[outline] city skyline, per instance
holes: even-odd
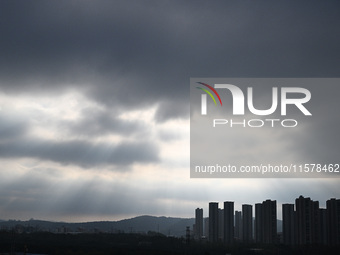
[[[264,198],[263,202],[255,201],[252,203],[246,202],[243,204],[237,203],[237,201],[231,201],[234,205],[238,205],[236,210],[234,208],[234,212],[238,211],[242,211],[242,205],[246,204],[247,205],[252,205],[252,211],[255,216],[256,210],[256,209],[255,205],[260,203],[261,204],[264,202],[269,201],[275,201],[277,209],[278,208],[282,208],[283,205],[288,205],[295,204],[295,200],[299,198],[299,197],[308,198],[317,203],[320,209],[326,209],[327,203],[328,200],[335,199],[340,199],[340,198],[334,197],[330,197],[325,199],[327,200],[320,201],[311,199],[312,196],[311,196],[304,194],[298,194],[296,198],[291,199],[290,201],[278,203],[278,200],[271,200],[274,198]],[[206,207],[198,206],[197,209],[202,209],[203,211],[203,218],[207,218],[209,216],[208,213],[209,206]],[[223,201],[223,198],[221,202],[216,201],[215,199],[214,202],[208,202],[211,203],[217,203],[219,209],[220,204],[222,205],[227,201]],[[279,220],[283,220],[281,219],[283,218],[278,216],[281,215],[282,217],[282,212],[278,213],[281,211],[277,211],[277,215]]]
[[[260,0],[231,1],[156,1],[122,0],[110,1],[100,0],[69,1],[14,0],[0,2],[0,207],[0,219],[26,220],[31,218],[55,221],[78,222],[126,219],[141,215],[192,217],[192,208],[202,207],[206,217],[207,207],[206,201],[235,201],[234,210],[242,211],[242,204],[253,204],[268,197],[276,198],[278,207],[303,193],[313,197],[323,208],[328,197],[340,197],[339,178],[297,179],[190,179],[190,124],[189,97],[190,77],[252,77],[257,78],[340,77],[339,1],[268,1]],[[212,151],[206,156],[213,156],[219,152],[233,159],[242,158],[252,163],[276,155],[272,159],[285,165],[297,158],[305,163],[335,164],[334,157],[338,157],[340,140],[338,133],[340,122],[338,115],[340,86],[325,90],[321,83],[311,89],[312,95],[308,108],[312,114],[307,126],[302,124],[296,129],[250,130],[245,136],[231,136],[228,149]],[[269,92],[253,87],[256,95]],[[215,138],[207,137],[202,137],[213,142]]]
[[[209,206],[200,206],[195,209],[195,212],[197,209],[201,210],[198,215],[202,215],[203,221],[209,218]],[[235,212],[240,212],[242,211],[242,207],[244,204],[237,203],[233,201],[232,202],[234,206],[234,213]],[[316,201],[321,205],[325,205],[318,208],[322,209],[326,209],[327,201],[328,200],[335,199],[339,199],[334,197],[333,197],[331,198],[327,198],[326,200],[322,201]],[[15,218],[3,219],[5,218],[0,218],[0,220],[32,220],[30,219],[39,220],[45,220],[38,218],[28,217],[24,219]],[[166,217],[176,217],[172,215],[161,215],[143,214],[141,215],[136,215],[135,217],[145,216]],[[259,204],[255,200],[253,204],[245,203],[246,205],[250,205],[252,206],[252,210],[253,218],[255,217],[256,209],[256,204]],[[285,205],[292,205],[290,204],[295,201],[293,201],[292,201],[285,202],[277,203],[277,208],[281,208]],[[283,220],[283,210],[278,210],[277,213],[277,219],[279,220]],[[216,203],[218,207],[216,208],[221,209],[218,205],[222,205],[226,202],[215,202],[217,201],[211,203]],[[299,197],[301,196],[303,197],[310,198],[310,196],[306,196],[300,194]],[[267,198],[262,202],[268,201],[272,201],[272,200]],[[118,220],[121,220],[132,219],[128,217],[129,218],[122,218]],[[77,222],[73,222],[76,223],[80,223],[83,221],[79,221]],[[190,217],[181,217],[184,218],[192,218]],[[277,200],[273,200],[273,201],[277,202]],[[73,223],[71,220],[69,223]],[[196,216],[196,211],[195,214]],[[192,217],[195,218],[197,217]]]
[[[276,200],[267,199],[261,203],[256,203],[255,206],[248,204],[242,204],[242,211],[234,211],[234,202],[228,201],[224,201],[224,209],[219,209],[219,202],[209,202],[209,217],[204,220],[204,237],[201,230],[203,222],[203,209],[196,208],[195,221],[193,228],[194,239],[201,241],[204,240],[213,243],[223,243],[227,245],[232,245],[239,242],[247,244],[253,243],[264,244],[283,244],[293,246],[319,244],[324,245],[335,246],[340,244],[340,199],[331,198],[326,201],[326,208],[319,208],[319,201],[315,201],[310,198],[301,195],[295,199],[295,203],[282,204],[281,209],[283,217],[280,224],[277,214],[277,205]],[[199,228],[195,227],[199,224]]]

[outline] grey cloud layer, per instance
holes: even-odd
[[[127,142],[119,144],[103,143],[93,143],[82,140],[58,141],[33,139],[30,139],[6,142],[0,142],[0,157],[5,158],[23,158],[28,157],[54,161],[63,164],[72,164],[84,167],[91,167],[103,165],[110,165],[127,166],[136,163],[153,163],[158,161],[158,152],[157,148],[154,144],[147,142]]]
[[[72,121],[54,120],[54,125],[60,125],[62,131],[66,130],[65,139],[57,141],[28,135],[32,124],[29,119],[0,115],[0,159],[16,159],[27,157],[88,168],[105,165],[116,166],[121,169],[134,163],[159,163],[161,153],[152,136],[146,137],[139,134],[146,131],[143,122],[131,122],[117,118],[114,114],[156,106],[155,121],[162,122],[175,118],[189,118],[189,77],[338,77],[340,73],[340,2],[336,0],[320,1],[309,0],[295,1],[204,1],[65,1],[14,1],[0,1],[0,91],[10,98],[20,94],[29,94],[38,98],[42,94],[51,98],[69,91],[76,91],[103,107],[102,111],[83,112],[80,120]],[[50,181],[53,171],[48,170],[49,179],[38,178],[41,174],[25,176],[13,182],[0,181],[0,206],[3,217],[10,217],[15,212],[28,212],[31,218],[43,211],[47,214],[57,211],[56,216],[63,214],[96,213],[104,212],[110,214],[130,213],[134,214],[158,212],[165,215],[164,207],[157,204],[157,199],[179,201],[187,193],[189,200],[214,200],[218,194],[228,195],[215,187],[230,187],[219,182],[206,185],[208,192],[194,191],[204,189],[187,180],[184,185],[175,186],[176,180],[169,180],[168,186],[155,184],[151,192],[125,184],[116,185],[109,198],[98,188],[102,183],[80,181],[70,184],[64,179]],[[302,156],[329,155],[333,158],[339,150],[338,126],[339,118],[335,108],[331,113],[333,122],[324,114],[320,103],[320,112],[313,110],[313,117],[319,123],[307,130],[305,135],[289,137],[296,142],[294,149]],[[295,191],[284,189],[284,196],[293,199],[303,189],[324,198],[338,195],[338,183],[333,183],[329,190],[324,189],[326,184],[302,186],[287,185]],[[130,138],[133,142],[114,144],[92,141],[100,136],[109,134],[120,135]],[[265,199],[269,191],[256,186],[254,181],[254,186],[248,189],[258,195],[248,199]],[[63,189],[68,186],[72,186],[63,197],[57,197],[53,191],[49,192],[48,186]],[[176,139],[176,134],[164,132],[157,135],[167,142]],[[153,198],[152,202],[136,199],[136,193]],[[338,89],[331,99],[321,99],[328,104],[338,99]],[[180,215],[185,209],[169,206]],[[277,190],[280,185],[276,183],[269,190]],[[237,195],[248,198],[249,192]],[[233,193],[236,184],[231,183],[230,188]],[[4,177],[9,169],[1,169]],[[185,211],[191,213],[190,204]],[[73,139],[77,133],[80,139]]]
[[[56,119],[48,119],[40,123],[36,119],[44,119],[47,117],[42,113],[35,113],[34,118],[30,119],[30,116],[24,111],[13,112],[0,111],[0,158],[35,158],[43,160],[49,160],[57,162],[61,164],[72,164],[88,168],[103,165],[120,166],[122,170],[125,166],[129,166],[135,163],[153,163],[158,162],[158,158],[159,149],[155,142],[151,140],[151,136],[142,120],[138,121],[123,120],[115,116],[113,112],[88,108],[82,110],[81,118],[73,121],[68,121]],[[57,136],[61,138],[58,140],[46,139],[43,134],[40,136],[32,135],[36,126],[47,125],[43,128],[50,131],[57,129]],[[100,137],[110,135],[123,136],[124,140],[118,143],[102,142],[95,142],[96,138]],[[132,136],[134,140],[126,141],[126,138],[131,138]]]
[[[286,1],[271,3],[264,1],[244,1],[240,2],[230,1],[161,2],[157,1],[100,1],[96,3],[89,1],[78,2],[71,1],[46,2],[42,1],[27,1],[14,4],[3,2],[1,10],[2,50],[2,57],[0,61],[1,85],[4,90],[20,92],[34,92],[54,91],[73,86],[83,90],[100,103],[122,109],[141,107],[163,101],[170,101],[181,108],[174,113],[169,103],[161,103],[156,118],[160,121],[175,117],[188,117],[188,112],[185,106],[188,95],[187,85],[189,77],[206,76],[260,76],[265,77],[272,76],[338,76],[339,40],[337,29],[340,24],[338,17],[339,3],[335,1],[328,1],[321,3],[314,1]]]
[[[2,112],[0,112],[0,140],[6,139],[4,140],[22,137],[28,131],[29,127],[29,123],[22,119],[11,116],[7,114],[2,114]]]
[[[114,110],[100,110],[88,108],[82,109],[81,118],[73,121],[66,121],[61,124],[63,126],[68,130],[70,134],[74,135],[78,135],[99,136],[110,134],[129,136],[137,135],[141,135],[147,132],[145,124],[142,119],[138,121],[136,120],[122,119],[116,116],[118,113]]]

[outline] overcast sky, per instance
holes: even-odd
[[[240,210],[242,203],[254,204],[269,198],[278,200],[279,209],[282,203],[292,202],[301,194],[320,201],[322,207],[330,197],[340,198],[339,179],[190,179],[189,162],[189,82],[191,77],[340,77],[340,1],[314,1],[235,1],[0,1],[0,219],[36,219],[74,221],[101,220],[116,220],[145,214],[186,217],[194,217],[195,207],[203,207],[207,216],[208,201],[235,201],[235,209]],[[339,139],[337,133],[339,118],[336,110],[330,118],[320,110],[320,123],[311,130],[307,130],[301,135],[318,137],[305,144],[310,150],[300,150],[301,154],[307,153],[339,155]],[[332,99],[326,98],[324,104],[335,104],[340,90],[335,88]]]

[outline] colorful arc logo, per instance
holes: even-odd
[[[201,97],[202,102],[201,109],[201,113],[202,115],[206,115],[207,113],[207,99],[206,94],[202,94]],[[219,101],[221,106],[222,106],[222,102],[220,97],[216,90],[211,86],[205,83],[200,82],[196,82],[210,89],[217,97]],[[212,93],[208,90],[200,87],[195,87],[198,89],[202,90],[208,94],[213,100],[215,104],[216,105],[217,105],[216,101]]]
[[[221,105],[222,107],[222,102],[220,97],[216,90],[211,86],[207,84],[200,82],[196,82],[208,88],[212,91],[214,92],[214,93],[218,98]],[[206,92],[213,100],[216,106],[216,104],[217,104],[215,99],[214,97],[211,93],[211,92],[203,88],[199,87],[197,87],[197,88],[202,90]]]

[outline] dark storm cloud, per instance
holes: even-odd
[[[102,104],[123,109],[149,106],[161,101],[156,118],[160,121],[175,117],[188,117],[188,109],[169,110],[169,103],[184,106],[187,102],[189,77],[206,76],[254,76],[258,77],[289,76],[337,76],[339,68],[338,60],[340,56],[338,28],[340,24],[339,15],[339,3],[335,1],[283,1],[279,2],[257,1],[195,1],[191,2],[173,1],[95,1],[60,1],[56,2],[36,1],[14,2],[1,2],[1,29],[2,33],[1,48],[1,85],[4,90],[33,93],[34,89],[39,92],[52,91],[73,86],[81,88],[93,98]]]
[[[30,139],[6,142],[0,142],[0,157],[5,158],[15,158],[26,157],[54,161],[63,164],[72,164],[84,167],[91,167],[103,165],[111,165],[115,166],[130,165],[137,163],[153,163],[158,161],[158,151],[156,146],[152,143],[140,141],[134,142],[127,142],[118,144],[102,143],[92,143],[84,140],[62,141],[57,141],[33,139]]]

